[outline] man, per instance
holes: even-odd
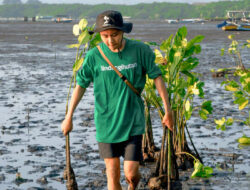
[[[92,82],[94,83],[95,111],[96,137],[98,142],[100,155],[105,161],[108,185],[108,190],[121,190],[120,179],[120,156],[124,156],[124,171],[126,179],[129,184],[129,189],[135,190],[140,180],[139,166],[139,162],[142,158],[141,146],[142,136],[145,129],[144,106],[142,99],[121,80],[115,72],[108,64],[100,53],[96,47],[87,53],[82,68],[77,75],[77,85],[72,95],[68,112],[62,124],[62,130],[65,135],[73,129],[72,121],[73,113],[88,86]],[[162,122],[172,130],[173,125],[172,112],[169,103],[166,88],[161,76],[161,70],[154,64],[155,57],[150,47],[143,43],[123,38],[123,33],[130,33],[132,29],[132,23],[123,23],[122,15],[119,12],[110,10],[97,15],[95,32],[99,32],[103,43],[99,44],[101,49],[111,62],[132,84],[141,93],[145,85],[146,78],[146,74],[153,79],[157,89],[164,103],[165,115]]]

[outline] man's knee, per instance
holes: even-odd
[[[129,185],[129,189],[134,190],[135,190],[140,180],[141,176],[139,172],[132,174],[128,174],[125,176],[126,180]]]
[[[106,172],[108,179],[109,180],[117,182],[119,182],[120,178],[120,162],[118,158],[114,158],[112,159],[105,159],[106,168]]]
[[[140,173],[138,171],[137,173],[133,173],[125,175],[126,179],[128,183],[134,183],[132,184],[137,183],[138,183],[141,177]]]
[[[111,169],[106,169],[106,172],[108,180],[114,181],[115,182],[119,182],[120,180],[120,173],[119,169],[115,169],[113,168]]]

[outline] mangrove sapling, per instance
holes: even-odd
[[[241,110],[248,110],[248,117],[243,120],[232,118],[227,118],[223,117],[220,119],[216,119],[214,120],[217,129],[221,129],[222,131],[226,130],[226,127],[231,125],[235,122],[239,122],[242,123],[247,126],[250,127],[250,108],[249,110],[250,104],[250,69],[245,69],[245,68],[242,62],[240,50],[237,40],[233,40],[234,36],[229,34],[228,38],[233,41],[232,42],[228,49],[228,53],[233,57],[235,62],[238,67],[236,69],[233,73],[233,74],[236,78],[229,80],[229,78],[227,75],[226,78],[227,80],[222,82],[221,85],[224,86],[225,90],[228,91],[233,92],[232,97],[234,100],[234,104],[238,105],[238,109]],[[243,136],[237,139],[240,144],[250,144],[250,138],[245,135],[243,130]],[[247,40],[245,44],[244,43],[243,48],[248,47],[246,48],[250,48],[250,40]],[[222,54],[224,54],[225,49],[222,49]]]
[[[244,65],[243,62],[241,54],[241,50],[245,48],[245,47],[250,48],[250,40],[247,40],[246,43],[241,46],[239,45],[238,41],[234,40],[234,35],[229,35],[228,38],[229,39],[231,40],[231,43],[227,49],[226,47],[227,53],[230,56],[234,62],[236,66],[236,68],[221,68],[216,71],[213,69],[210,71],[213,72],[213,77],[224,77],[224,76],[229,74],[232,75],[234,74],[236,70],[242,70],[247,71],[247,70]],[[221,51],[221,56],[224,56],[225,52],[225,48],[222,48]]]
[[[159,150],[155,145],[153,135],[152,125],[150,111],[151,104],[146,100],[148,99],[144,99],[145,111],[145,120],[146,124],[145,129],[145,133],[143,136],[142,145],[143,157],[143,161],[147,162],[151,161],[155,161],[156,160],[158,156]]]
[[[233,59],[237,67],[238,68],[242,70],[246,70],[244,65],[242,61],[240,50],[239,44],[236,40],[232,39],[234,38],[234,35],[229,35],[228,38],[229,39],[231,40],[231,44],[230,44],[228,49],[228,53]],[[224,49],[222,49],[222,56],[224,53]],[[244,49],[244,46],[243,47]]]
[[[160,189],[167,186],[169,190],[171,187],[171,182],[177,180],[178,180],[179,177],[174,150],[173,146],[172,133],[167,127],[168,126],[163,126],[163,132],[161,148],[160,152],[159,157],[157,160],[155,172],[153,175],[153,177],[149,179],[148,186],[152,189]],[[155,108],[157,108],[159,115],[161,119],[162,120],[165,113],[164,112],[161,106],[159,99],[156,94],[155,87],[153,84],[153,81],[147,78],[147,82],[145,87],[144,98],[148,104],[152,104]]]
[[[226,130],[226,127],[231,125],[235,122],[242,123],[247,126],[250,127],[250,113],[249,109],[250,105],[250,70],[236,70],[234,74],[236,76],[240,79],[230,80],[227,77],[227,80],[222,82],[222,84],[227,92],[228,91],[233,92],[232,97],[235,101],[233,103],[237,105],[239,110],[244,110],[248,111],[248,118],[243,119],[231,118],[227,118],[223,117],[220,119],[215,119],[216,128],[222,130],[222,131]],[[245,136],[243,130],[243,136],[237,140],[239,143],[246,142],[248,142],[249,137]]]
[[[81,19],[79,23],[73,26],[73,33],[77,38],[78,36],[78,44],[74,44],[67,46],[70,48],[77,48],[76,59],[76,60],[73,66],[73,73],[70,82],[69,89],[67,97],[66,110],[66,115],[68,111],[68,105],[72,84],[74,88],[76,85],[76,74],[77,72],[80,68],[83,63],[84,59],[85,52],[91,48],[92,48],[98,43],[99,43],[100,38],[96,35],[90,35],[88,31],[93,30],[94,26],[90,27],[87,27],[88,23],[86,19]],[[73,169],[71,166],[70,157],[70,141],[69,134],[67,134],[66,139],[66,169],[64,173],[64,178],[68,180],[66,185],[68,190],[77,190],[78,188],[75,177]],[[81,47],[83,47],[82,51]]]
[[[146,120],[145,133],[143,136],[142,146],[143,156],[144,162],[151,161],[156,161],[159,157],[160,152],[159,148],[156,147],[154,142],[152,126],[151,120],[150,109],[152,105],[150,102],[150,93],[144,93],[141,95],[143,95],[145,107],[145,118]],[[143,42],[146,44],[152,47],[153,46],[155,46],[160,47],[158,46],[160,45],[155,42]],[[167,62],[165,58],[160,59],[162,60],[158,60],[158,64],[159,62],[162,64],[166,64]],[[151,84],[152,85],[147,85],[147,83],[145,88],[153,88],[155,87]]]
[[[155,49],[156,59],[156,63],[159,63],[159,67],[161,68],[163,74],[163,78],[167,85],[167,90],[169,95],[171,107],[174,112],[175,123],[173,131],[173,143],[175,152],[187,152],[191,153],[191,150],[189,148],[186,137],[185,128],[187,128],[187,122],[191,117],[192,113],[195,109],[199,109],[199,114],[202,119],[206,119],[208,114],[212,113],[211,101],[205,101],[201,106],[194,107],[193,100],[196,95],[202,98],[204,97],[203,87],[204,83],[199,80],[194,72],[190,72],[199,64],[199,60],[194,56],[195,52],[197,54],[201,52],[201,47],[199,43],[203,40],[204,36],[197,36],[188,42],[186,38],[187,32],[186,27],[181,27],[177,32],[174,39],[172,35],[160,45],[160,49]],[[193,159],[182,154],[177,156],[178,166],[186,169],[193,166]],[[163,60],[167,60],[168,64],[161,64]],[[196,152],[196,157],[200,158],[197,151]],[[194,143],[191,144],[194,146]],[[165,55],[164,57],[163,52]]]
[[[206,101],[202,103],[202,105],[194,107],[193,102],[195,95],[197,95],[202,98],[204,97],[203,87],[204,83],[197,78],[195,73],[191,72],[199,63],[198,59],[192,56],[196,53],[200,53],[201,49],[199,43],[203,40],[204,36],[197,36],[188,42],[186,38],[187,32],[186,27],[182,27],[177,32],[174,39],[172,35],[160,45],[160,49],[155,49],[156,58],[155,62],[159,64],[163,74],[163,78],[167,85],[167,89],[169,96],[171,107],[174,113],[174,119],[175,117],[173,132],[167,131],[165,126],[163,126],[163,135],[160,156],[157,161],[155,175],[155,177],[150,179],[149,186],[156,189],[167,182],[169,183],[173,179],[178,179],[178,171],[175,156],[175,152],[185,152],[192,153],[188,146],[185,131],[185,127],[187,131],[187,122],[191,117],[194,110],[199,108],[199,114],[202,119],[207,119],[207,115],[212,113],[211,101]],[[155,107],[156,107],[161,118],[164,116],[161,99],[156,94],[155,88],[152,80],[148,79],[147,80],[145,88],[144,99]],[[194,158],[183,154],[177,154],[178,166],[184,169],[186,169],[193,166]],[[197,157],[201,160],[199,155],[193,143],[192,143]],[[162,56],[161,50],[166,55]],[[189,135],[191,143],[192,141],[190,135]]]

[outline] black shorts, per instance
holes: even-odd
[[[124,160],[131,161],[142,161],[142,135],[135,135],[137,136],[132,136],[126,141],[118,143],[102,143],[98,142],[100,156],[104,159],[107,158],[111,158],[123,156]]]

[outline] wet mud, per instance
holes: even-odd
[[[0,190],[61,190],[66,189],[66,183],[63,178],[63,174],[65,167],[65,139],[60,130],[60,126],[65,114],[65,108],[68,88],[72,72],[72,67],[76,53],[74,49],[68,49],[66,45],[75,43],[76,40],[72,34],[72,27],[74,23],[66,24],[44,23],[26,23],[22,22],[8,23],[2,22],[0,26],[0,115]],[[250,146],[239,146],[236,140],[244,133],[250,137],[250,129],[240,123],[236,123],[229,127],[224,132],[217,130],[213,120],[225,116],[240,119],[246,118],[248,113],[244,111],[239,111],[233,103],[230,93],[225,91],[220,84],[224,78],[213,78],[210,69],[215,69],[234,66],[233,60],[228,56],[220,56],[220,49],[228,46],[230,42],[226,37],[230,34],[234,34],[236,39],[242,43],[249,38],[249,32],[225,32],[216,28],[216,23],[188,24],[188,40],[197,35],[204,35],[205,39],[202,43],[202,52],[198,56],[200,63],[196,71],[200,73],[200,77],[205,83],[205,99],[213,101],[214,113],[205,121],[199,119],[198,113],[194,113],[192,118],[188,123],[189,131],[205,165],[212,167],[214,171],[213,177],[206,179],[189,179],[193,169],[186,171],[180,171],[180,179],[174,189],[237,189],[248,190],[250,185]],[[77,109],[74,118],[74,129],[71,135],[71,161],[80,190],[107,190],[104,162],[99,157],[97,144],[95,138],[93,89],[92,85],[87,91]],[[170,34],[174,34],[181,25],[170,25],[163,21],[150,21],[134,20],[134,31],[127,37],[139,39],[143,41],[154,41],[159,42],[169,37]],[[160,121],[155,110],[152,110],[154,135],[156,145],[160,146],[162,130]],[[151,163],[147,163],[141,167],[142,178],[139,189],[148,189],[147,184],[151,171],[155,166]],[[242,56],[245,65],[248,69],[250,65],[250,57],[249,50],[243,50]],[[123,171],[120,178],[125,189],[126,185]],[[197,105],[205,100],[196,98],[194,103]]]

